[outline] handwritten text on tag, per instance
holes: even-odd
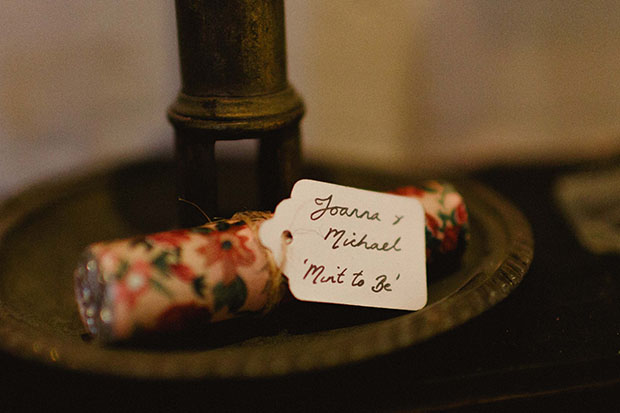
[[[259,231],[261,242],[272,251],[275,260],[289,280],[289,287],[294,296],[301,300],[409,310],[421,309],[427,302],[425,252],[424,210],[418,200],[412,198],[363,190],[310,180],[300,180],[295,184],[290,198],[283,201],[277,207],[273,218],[263,223]]]

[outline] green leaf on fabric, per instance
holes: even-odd
[[[169,277],[170,275],[170,258],[173,258],[173,262],[176,262],[175,258],[178,258],[174,254],[167,251],[164,251],[159,255],[152,261],[152,265],[156,267],[164,276]]]
[[[206,286],[204,278],[204,276],[198,276],[192,280],[192,287],[196,294],[202,298],[205,298],[204,294],[204,290]]]
[[[229,222],[225,221],[218,221],[216,224],[216,230],[220,231],[224,231],[228,230],[231,226]]]
[[[448,194],[453,193],[458,193],[455,186],[449,183],[445,182],[443,182],[444,193]]]
[[[170,299],[174,298],[174,295],[162,284],[158,281],[153,278],[150,278],[149,281],[152,286],[157,290],[166,296]]]
[[[215,301],[215,311],[219,311],[224,306],[228,307],[230,313],[236,313],[243,305],[247,298],[247,288],[242,278],[238,276],[228,285],[221,282],[216,284],[213,290]]]
[[[190,232],[198,234],[203,234],[205,235],[214,232],[214,229],[209,227],[197,227],[189,229]]]
[[[438,217],[442,220],[442,229],[443,231],[446,227],[448,222],[450,222],[454,225],[456,225],[454,213],[455,213],[454,209],[450,214],[446,214],[441,212],[438,213]]]
[[[457,192],[455,187],[449,183],[443,182],[442,184],[443,186],[441,196],[439,200],[440,205],[444,207],[445,207],[445,200],[447,195],[451,193],[455,193]]]
[[[130,266],[128,261],[126,260],[122,260],[119,265],[118,270],[116,274],[116,279],[120,280],[126,275],[128,271]]]
[[[437,189],[433,187],[422,185],[416,185],[416,187],[423,190],[428,193],[436,193],[437,191]]]
[[[147,240],[145,236],[141,235],[143,236],[138,236],[133,238],[130,242],[131,247],[136,247],[140,245],[143,245],[146,249],[150,251],[153,247],[151,243]]]

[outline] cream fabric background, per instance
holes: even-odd
[[[309,111],[303,122],[304,155],[311,159],[397,171],[452,168],[469,169],[492,163],[544,161],[597,156],[620,151],[620,1],[538,1],[308,0],[286,0],[290,80],[304,96]],[[92,2],[76,0],[0,0],[0,196],[5,196],[32,181],[98,163],[123,160],[172,150],[172,131],[163,114],[179,88],[178,65],[173,3],[147,0]],[[228,156],[252,150],[243,144],[223,147]]]

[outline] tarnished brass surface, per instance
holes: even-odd
[[[516,288],[530,265],[533,253],[531,228],[521,213],[495,193],[471,181],[456,182],[469,207],[471,219],[471,243],[465,253],[461,266],[441,277],[429,279],[429,304],[420,311],[413,312],[311,303],[293,302],[282,306],[264,318],[249,318],[214,324],[210,335],[146,346],[105,347],[83,339],[84,330],[79,319],[72,286],[72,272],[84,247],[92,242],[169,229],[174,224],[174,186],[169,162],[134,163],[86,177],[39,185],[0,205],[0,349],[18,356],[71,369],[122,376],[171,379],[275,376],[296,372],[312,371],[374,358],[419,343],[462,324],[498,303]],[[384,190],[411,180],[405,176],[383,176],[340,170],[327,171],[320,168],[304,175],[375,190]],[[232,165],[229,170],[244,175],[239,165]]]
[[[284,8],[282,0],[177,0],[176,5],[178,36],[183,86],[182,92],[196,96],[254,96],[277,92],[287,88],[285,37],[284,24]]]
[[[168,110],[168,117],[175,128],[178,170],[178,195],[197,204],[211,216],[222,215],[217,193],[217,167],[215,143],[220,140],[256,139],[260,140],[258,182],[248,177],[241,190],[258,187],[262,209],[271,209],[290,189],[298,175],[300,154],[299,135],[299,122],[304,112],[303,101],[287,81],[284,11],[283,0],[176,0],[176,8],[182,87],[177,99]],[[187,226],[196,224],[200,218],[190,207],[180,205],[180,221]]]
[[[268,131],[280,128],[290,123],[298,122],[303,114],[304,109],[301,99],[292,88],[289,87],[283,90],[270,94],[246,97],[229,97],[215,96],[205,97],[188,95],[180,93],[175,103],[169,110],[169,117],[177,128],[192,128],[218,131],[222,140],[230,140],[255,137],[256,132]]]

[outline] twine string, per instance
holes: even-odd
[[[210,218],[199,205],[191,201],[185,199],[181,197],[177,197],[177,199],[179,202],[183,202],[188,204],[194,207],[204,216],[208,223],[212,222],[212,220]]]
[[[267,301],[264,309],[264,313],[271,311],[284,297],[286,290],[286,281],[282,275],[281,267],[286,260],[286,253],[288,244],[283,236],[281,244],[281,262],[277,263],[271,250],[262,244],[258,235],[258,231],[262,223],[273,216],[272,212],[254,211],[244,211],[235,213],[232,217],[231,220],[244,222],[252,232],[258,242],[264,250],[266,254],[270,277],[265,289],[267,294]]]

